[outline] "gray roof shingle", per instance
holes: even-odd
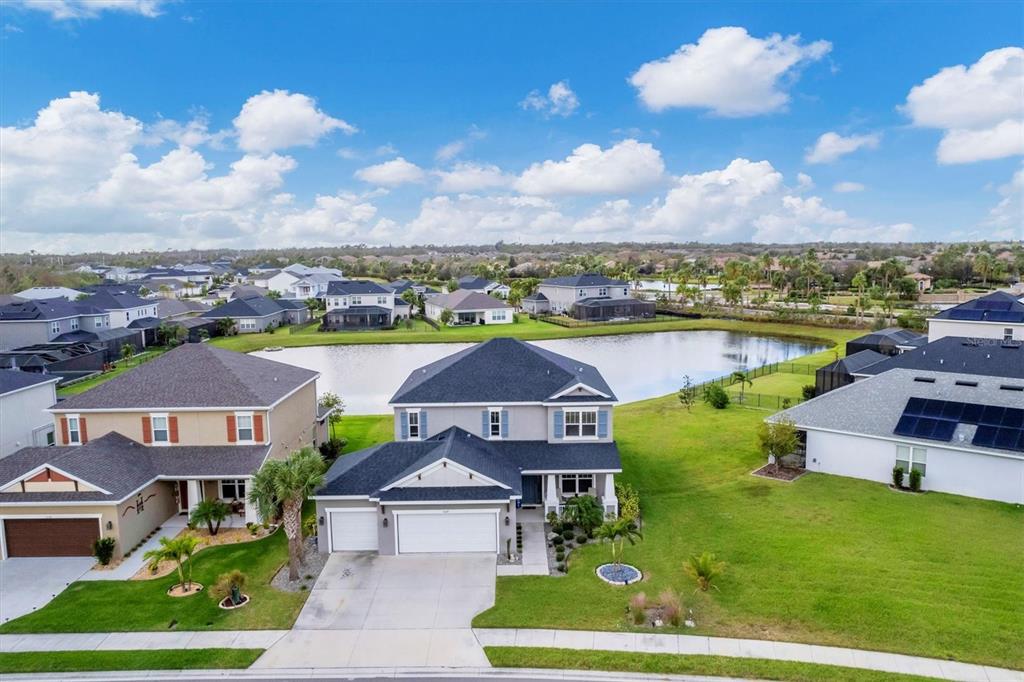
[[[576,287],[607,286],[605,285],[618,286],[625,285],[626,281],[610,278],[600,273],[585,273],[578,275],[550,278],[543,280],[541,284],[544,285],[566,287]]]
[[[584,384],[610,397],[606,398],[595,397],[594,401],[616,401],[614,394],[598,370],[593,366],[512,338],[496,337],[413,371],[391,399],[390,404],[477,403],[541,402],[579,383]]]
[[[346,280],[344,281],[332,281],[328,284],[327,295],[394,295],[394,290],[372,281],[362,280]]]
[[[0,370],[0,395],[9,393],[32,386],[57,381],[60,377],[44,374],[7,369]]]
[[[497,299],[492,296],[477,291],[466,289],[459,289],[451,293],[432,297],[429,302],[432,305],[450,309],[454,311],[471,311],[495,309],[511,309],[511,305],[504,301]]]
[[[993,339],[970,339],[959,337],[944,337],[917,349],[893,356],[884,356],[877,361],[853,371],[864,374],[875,375],[897,368],[951,372],[1013,378],[1024,378],[1024,345],[1020,342],[1003,342]]]
[[[273,299],[266,296],[250,295],[239,298],[236,298],[222,305],[216,306],[201,315],[203,317],[211,319],[251,317],[265,317],[281,313],[283,309],[279,303]]]
[[[319,373],[291,365],[203,344],[185,344],[89,390],[60,402],[56,407],[62,411],[98,409],[164,408],[172,409],[206,407],[269,407],[299,387],[316,379]]]

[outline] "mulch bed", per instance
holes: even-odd
[[[784,481],[790,482],[795,480],[807,473],[807,469],[796,467],[781,467],[776,464],[768,464],[753,472],[752,475]]]

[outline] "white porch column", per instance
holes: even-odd
[[[247,495],[244,500],[245,516],[245,522],[257,524],[261,523],[260,515],[256,506],[252,504]]]
[[[602,502],[606,512],[610,512],[618,516],[618,501],[615,493],[614,480],[614,474],[609,473],[604,476],[605,483],[602,498]]]
[[[189,479],[188,481],[187,479],[188,513],[190,517],[194,509],[202,499],[201,481]]]
[[[556,480],[556,475],[552,474],[547,474],[546,479],[545,504],[545,515],[551,511],[558,512],[558,492]]]

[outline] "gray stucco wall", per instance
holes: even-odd
[[[46,343],[60,334],[70,331],[70,319],[57,321],[61,330],[56,334],[51,333],[51,325],[53,321],[7,322],[0,323],[0,350],[8,350],[34,344]]]
[[[378,527],[379,553],[385,555],[394,555],[396,551],[396,525],[394,511],[435,510],[449,508],[464,510],[498,510],[499,544],[499,551],[504,554],[510,540],[515,553],[516,515],[515,503],[501,504],[464,504],[448,506],[444,504],[402,505],[384,505],[382,513],[380,505],[375,504],[371,507],[377,511]],[[318,527],[318,550],[323,553],[329,553],[329,540],[327,536],[327,510],[342,508],[371,508],[366,500],[316,500]],[[507,516],[509,520],[507,526],[504,520]],[[322,526],[319,522],[322,517],[324,521]],[[383,526],[387,518],[387,528]]]

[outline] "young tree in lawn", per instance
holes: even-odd
[[[724,572],[726,566],[725,562],[717,561],[715,555],[706,551],[699,555],[694,555],[689,558],[684,566],[684,571],[697,582],[699,590],[707,592],[711,587],[718,588],[712,584],[713,580],[722,573]]]
[[[757,436],[760,450],[768,459],[770,463],[774,462],[778,467],[784,467],[783,459],[796,450],[799,444],[799,439],[796,427],[793,422],[784,420],[776,423],[763,422],[758,426]]]
[[[328,421],[330,426],[329,433],[329,438],[334,438],[334,432],[341,421],[345,406],[341,397],[332,392],[326,392],[318,399],[318,404],[321,409],[332,409]]]
[[[745,386],[749,384],[752,386],[752,382],[745,371],[737,370],[730,375],[732,385],[739,383],[740,385],[740,398],[739,396],[740,403],[744,403],[745,393]]]
[[[612,560],[616,567],[620,565],[625,542],[635,546],[637,541],[643,539],[643,535],[633,520],[623,517],[607,521],[595,530],[595,538],[611,543]]]
[[[230,507],[225,503],[220,500],[213,499],[209,499],[198,502],[190,515],[191,522],[196,525],[206,525],[211,536],[216,535],[219,530],[221,523],[230,515]]]
[[[289,581],[299,579],[299,564],[304,561],[304,550],[301,533],[301,520],[303,503],[313,491],[323,483],[325,467],[324,459],[314,449],[308,447],[293,453],[286,460],[268,460],[251,481],[249,500],[258,510],[262,519],[271,519],[280,511],[289,548]]]
[[[448,326],[452,321],[454,314],[451,309],[446,308],[441,312],[439,320],[443,326]]]
[[[160,537],[160,546],[145,553],[142,557],[148,561],[151,568],[155,568],[161,561],[175,561],[180,583],[186,593],[192,590],[192,565],[190,560],[199,544],[199,539],[190,534],[184,534],[173,538]],[[185,569],[187,565],[187,573]]]
[[[689,412],[691,411],[696,399],[696,390],[688,374],[683,376],[683,385],[678,392],[678,398],[682,406]]]

